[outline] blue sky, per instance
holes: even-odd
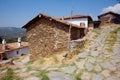
[[[96,21],[98,14],[99,16],[102,12],[103,13],[108,10],[108,11],[112,9],[118,13],[120,12],[120,8],[119,4],[116,8],[115,6],[118,4],[116,0],[0,0],[0,27],[21,27],[27,23],[30,20],[40,13],[42,13],[46,14],[50,16],[58,17],[65,16],[69,16],[71,11],[71,8],[73,8],[73,16],[74,14],[78,14],[91,15]],[[115,9],[117,8],[118,10]]]

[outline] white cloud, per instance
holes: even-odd
[[[112,11],[116,13],[120,13],[120,4],[119,3],[113,6],[110,6],[106,8],[103,8],[102,13],[109,12],[107,11]]]

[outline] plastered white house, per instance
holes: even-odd
[[[9,58],[10,58],[18,56],[24,54],[28,54],[29,53],[29,49],[26,45],[26,48],[24,45],[24,47],[13,49],[15,50],[6,51],[5,53],[8,59]]]
[[[62,20],[66,22],[67,22],[78,25],[78,26],[86,28],[91,27],[93,27],[92,21],[93,21],[91,17],[92,16],[79,15],[73,15],[71,16],[59,18],[58,19]]]
[[[18,56],[22,54],[28,54],[29,52],[28,42],[21,42],[21,40],[22,39],[18,38],[18,42],[13,43],[9,43],[7,44],[4,38],[1,45],[0,43],[0,61],[10,59],[8,58],[12,58]]]

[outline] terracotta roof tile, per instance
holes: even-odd
[[[88,18],[92,20],[91,16],[87,15],[73,15],[71,16],[63,16],[64,20],[71,19],[84,18]],[[61,18],[57,18],[61,20],[62,20],[62,16]]]
[[[18,44],[17,42],[13,43],[9,43],[5,46],[7,46],[7,50],[6,51],[10,51],[14,50],[19,49]],[[22,47],[20,48],[28,47],[28,42],[22,42]],[[2,44],[0,44],[0,53],[5,52],[3,49],[2,51]]]

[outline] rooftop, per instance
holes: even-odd
[[[98,16],[98,18],[105,15],[110,14],[112,14],[120,16],[120,14],[110,11],[105,13],[104,13]]]
[[[88,18],[92,20],[91,16],[87,15],[82,15],[81,14],[77,15],[67,16],[64,16],[60,18],[57,19],[63,20],[61,19],[64,18],[64,20],[70,19],[74,19],[83,18]]]
[[[0,53],[2,53],[8,51],[12,51],[18,49],[19,49],[18,44],[18,42],[14,42],[16,43],[9,43],[5,46],[7,46],[7,50],[5,51],[6,50],[2,50],[2,48],[3,44],[0,44]],[[22,42],[21,45],[22,43],[22,47],[20,48],[28,47],[28,42]]]
[[[32,24],[41,18],[46,18],[50,20],[54,20],[55,21],[63,24],[69,26],[71,25],[73,27],[82,28],[84,28],[77,25],[71,23],[65,22],[57,18],[56,18],[43,14],[39,13],[41,14],[38,15],[27,23],[27,24],[22,27],[23,28],[25,28],[30,27],[28,26]]]

